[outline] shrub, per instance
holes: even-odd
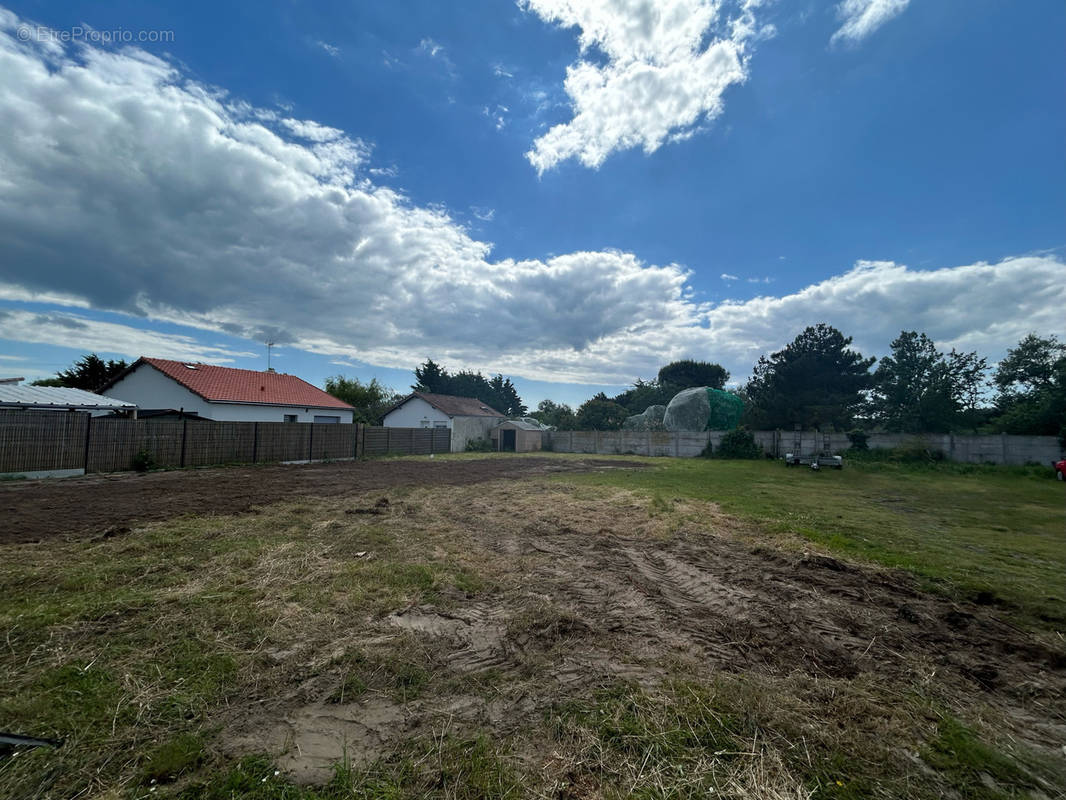
[[[722,438],[718,448],[716,457],[726,459],[759,459],[763,457],[762,449],[756,442],[753,434],[742,426],[726,433]]]
[[[465,450],[467,452],[492,452],[494,449],[491,440],[486,438],[480,439],[472,439],[468,441]]]
[[[858,429],[853,429],[846,434],[851,444],[850,449],[854,451],[865,451],[869,450],[868,441],[868,435],[864,430]]]
[[[133,469],[138,472],[143,473],[155,468],[156,465],[152,456],[147,450],[142,448],[134,455],[132,463]]]

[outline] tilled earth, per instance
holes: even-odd
[[[432,484],[458,486],[498,479],[521,479],[553,473],[639,466],[620,460],[586,459],[507,458],[462,460],[404,458],[350,462],[166,471],[145,474],[121,473],[56,480],[13,481],[0,483],[0,543],[38,540],[57,535],[91,535],[128,528],[136,523],[167,519],[184,514],[234,514],[259,506],[302,497],[329,497],[372,490]]]

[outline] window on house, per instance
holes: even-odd
[[[297,414],[284,414],[284,422],[289,423],[293,423],[297,422]]]
[[[424,420],[421,420],[421,427],[424,428],[429,428],[430,426],[430,421],[426,419],[422,419]]]
[[[434,428],[443,429],[448,429],[448,423],[439,421],[434,423]]]
[[[314,415],[314,423],[340,424],[340,416],[332,416]]]

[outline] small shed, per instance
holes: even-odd
[[[542,433],[544,429],[539,425],[521,420],[508,420],[495,427],[491,433],[493,448],[498,451],[525,452],[538,451],[542,449]]]

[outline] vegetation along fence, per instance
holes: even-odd
[[[357,424],[321,424],[270,422],[160,421],[100,417],[94,418],[85,413],[41,411],[0,411],[0,474],[23,473],[72,474],[83,472],[107,472],[133,469],[138,453],[144,453],[158,467],[190,467],[237,463],[348,459],[374,455],[443,453],[450,450],[450,430],[444,429],[379,428]]]

